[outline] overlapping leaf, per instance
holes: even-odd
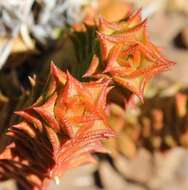
[[[147,33],[146,26],[146,20],[142,21],[140,13],[141,13],[140,9],[137,13],[131,16],[124,21],[117,23],[111,23],[101,18],[99,20],[98,28],[97,32],[98,38],[100,44],[102,60],[99,62],[100,58],[95,55],[91,64],[84,76],[87,77],[91,76],[96,77],[104,77],[104,75],[109,76],[112,80],[123,88],[127,88],[143,100],[143,96],[144,90],[146,84],[152,77],[161,72],[168,70],[170,66],[174,65],[174,62],[170,61],[163,56],[158,49],[150,40]],[[100,62],[102,62],[102,67],[98,67]]]
[[[30,107],[22,111],[15,112],[22,117],[24,121],[16,125],[11,126],[6,134],[11,140],[10,145],[7,145],[0,156],[0,179],[13,178],[26,189],[41,189],[46,187],[50,179],[56,178],[62,175],[68,169],[87,163],[93,163],[95,159],[92,157],[91,153],[96,152],[104,152],[105,150],[100,141],[114,136],[113,130],[109,127],[106,114],[106,97],[111,87],[109,87],[109,81],[105,80],[101,80],[94,82],[89,82],[81,83],[71,76],[68,72],[65,74],[54,65],[52,65],[50,78],[48,82],[48,86],[45,90],[43,95]]]

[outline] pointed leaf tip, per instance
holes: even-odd
[[[61,70],[52,62],[51,65],[51,72],[54,77],[60,82],[63,84],[67,83],[66,82],[66,74]]]

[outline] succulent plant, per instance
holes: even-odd
[[[169,96],[164,96],[160,95],[147,99],[144,105],[141,106],[141,113],[138,119],[141,126],[141,134],[142,144],[150,150],[152,151],[157,150],[164,151],[177,146],[181,146],[187,148],[188,143],[187,140],[187,89],[181,89],[173,95]]]
[[[168,95],[164,95],[163,90],[155,95],[144,99],[144,104],[137,104],[134,109],[127,109],[126,111],[116,104],[110,105],[109,110],[110,115],[109,118],[109,122],[111,126],[117,133],[117,138],[109,140],[105,142],[106,146],[111,150],[114,156],[121,154],[126,157],[131,158],[135,157],[138,150],[140,147],[147,149],[151,152],[155,152],[157,151],[164,152],[169,150],[175,147],[179,146],[187,148],[188,144],[187,137],[188,132],[187,125],[187,107],[188,97],[186,88],[181,88],[172,94]]]
[[[101,81],[81,83],[71,76],[68,72],[65,74],[54,65],[51,65],[51,74],[46,89],[41,97],[30,107],[22,111],[17,111],[16,114],[21,116],[24,120],[19,123],[10,127],[7,132],[7,135],[10,139],[10,143],[0,155],[0,179],[13,178],[17,180],[25,189],[40,189],[46,187],[48,181],[52,178],[56,179],[64,173],[67,169],[78,166],[84,163],[94,162],[94,159],[90,153],[95,152],[104,152],[105,150],[100,142],[102,140],[114,136],[114,132],[109,126],[105,112],[106,102],[106,96],[111,87],[109,87],[109,81]]]
[[[111,103],[111,88],[120,90],[124,102],[126,91],[128,91],[139,97],[143,100],[143,93],[146,82],[160,72],[169,69],[174,63],[163,57],[157,48],[150,42],[146,32],[145,21],[141,21],[140,11],[119,23],[110,23],[102,18],[96,19],[96,25],[93,18],[87,20],[84,25],[80,25],[84,30],[72,37],[77,52],[78,64],[70,65],[69,71],[63,72],[66,68],[59,69],[52,63],[49,78],[39,98],[30,106],[20,111],[16,111],[16,114],[22,118],[18,124],[11,125],[6,132],[6,138],[7,144],[3,147],[0,156],[0,181],[9,178],[14,178],[20,185],[26,189],[44,189],[52,178],[58,181],[59,177],[63,175],[66,170],[87,163],[94,162],[94,158],[90,155],[94,152],[106,152],[101,142],[110,137],[115,135],[109,123],[109,114],[107,104]],[[37,82],[33,79],[31,79],[32,84]],[[89,23],[91,28],[88,36]]]
[[[97,26],[97,35],[100,46],[101,51],[100,55],[95,54],[90,65],[90,66],[84,76],[85,77],[90,77],[101,78],[106,77],[112,79],[116,86],[127,89],[138,96],[143,100],[143,96],[144,90],[146,84],[152,77],[161,72],[169,69],[174,63],[166,58],[162,55],[157,47],[150,41],[146,28],[146,20],[142,21],[141,16],[141,9],[134,14],[122,21],[117,23],[112,23],[102,18],[99,18]]]

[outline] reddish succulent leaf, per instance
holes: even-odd
[[[45,127],[47,134],[48,138],[50,142],[53,147],[54,154],[56,154],[60,149],[60,143],[57,133],[55,133],[55,131],[51,128],[47,126]]]
[[[142,22],[141,14],[142,10],[143,9],[139,9],[136,13],[131,16],[130,17],[127,22],[128,22],[129,27],[131,28],[136,26],[137,25]]]
[[[92,60],[90,66],[86,72],[83,76],[84,77],[88,77],[94,74],[95,73],[97,68],[99,64],[99,58],[95,55],[94,55]]]
[[[27,109],[29,110],[19,111],[17,111],[14,113],[20,116],[26,120],[26,121],[31,123],[35,126],[41,130],[42,128],[42,122],[33,114],[31,109]]]
[[[66,83],[67,77],[65,73],[56,67],[54,63],[52,61],[51,68],[51,75],[57,80],[57,84],[59,82],[63,85]]]
[[[56,103],[57,95],[55,94],[53,94],[52,97],[49,98],[46,103],[39,107],[33,107],[33,111],[34,110],[42,116],[50,126],[51,127],[56,130],[59,131],[60,129],[59,125],[55,118],[54,113],[55,101]]]
[[[109,72],[111,69],[112,65],[116,64],[116,61],[118,58],[122,49],[123,44],[122,46],[122,44],[118,44],[114,46],[109,53],[107,66],[106,67],[104,71],[102,72],[104,73]]]

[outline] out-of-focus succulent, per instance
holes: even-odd
[[[117,135],[116,139],[111,139],[107,142],[104,142],[107,148],[112,152],[112,156],[116,157],[117,155],[121,154],[129,158],[131,158],[135,156],[137,152],[137,149],[139,145],[140,131],[141,129],[137,119],[138,113],[139,115],[139,110],[134,108],[126,111],[123,108],[116,104],[113,104],[109,105],[109,122],[112,128],[116,131]]]
[[[37,18],[31,29],[33,34],[40,42],[45,43],[47,39],[51,38],[52,39],[56,39],[57,37],[57,33],[58,29],[62,30],[67,24],[70,25],[79,22],[83,19],[85,15],[84,8],[88,5],[96,6],[97,2],[96,0],[89,1],[87,0],[51,0],[53,1],[45,0],[41,0],[43,1],[39,1],[39,3],[35,6],[39,6],[41,9],[36,17]]]
[[[187,117],[188,112],[187,107],[188,100],[187,89],[182,88],[170,95],[165,95],[163,91],[152,97],[144,98],[144,104],[139,104],[133,109],[129,109],[125,112],[120,106],[113,104],[109,107],[110,115],[109,120],[112,127],[117,133],[117,138],[113,139],[106,143],[107,147],[112,151],[113,155],[121,154],[129,158],[135,157],[137,150],[141,147],[145,148],[152,152],[159,151],[166,151],[174,147],[181,146],[187,148],[188,144],[187,138],[188,132],[187,126],[188,122]]]
[[[25,44],[24,51],[30,51],[35,49],[34,42],[35,40],[46,48],[52,45],[52,42],[58,38],[62,30],[63,30],[69,25],[81,21],[85,15],[84,8],[89,5],[96,6],[97,1],[95,0],[90,1],[86,0],[29,0],[21,1],[17,0],[13,1],[11,0],[0,2],[0,65],[1,68],[5,62],[10,54],[15,43],[19,41],[21,43]]]
[[[157,149],[158,150],[166,150],[173,147],[178,146],[182,146],[187,148],[188,144],[187,139],[187,102],[188,98],[187,94],[187,90],[182,89],[173,95],[164,97],[160,95],[152,98],[146,99],[145,104],[141,106],[141,113],[138,119],[141,126],[141,134],[142,144],[152,151]]]

